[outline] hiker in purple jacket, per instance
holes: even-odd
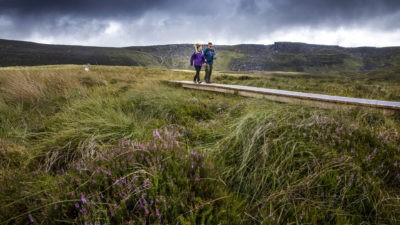
[[[195,67],[196,73],[194,77],[194,83],[200,84],[201,83],[200,78],[200,72],[203,64],[205,64],[205,56],[204,56],[202,51],[202,47],[200,44],[196,44],[195,47],[195,51],[192,55],[190,59],[190,65]]]

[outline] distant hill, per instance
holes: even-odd
[[[216,69],[222,70],[245,71],[264,71],[275,70],[298,71],[327,71],[325,70],[356,72],[372,71],[400,65],[400,47],[375,48],[371,47],[347,48],[336,46],[314,45],[301,43],[277,42],[272,45],[254,45],[250,44],[230,46],[224,45],[216,46],[217,58]],[[20,41],[0,40],[0,66],[22,66],[64,64],[97,64],[101,65],[150,66],[183,69],[189,68],[189,58],[193,50],[193,46],[189,44],[184,44],[117,48],[58,45],[51,45]]]

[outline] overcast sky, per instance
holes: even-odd
[[[400,46],[400,0],[217,0],[211,1],[193,0],[0,0],[0,38],[22,40],[53,44],[70,44],[104,46],[123,46],[205,42],[212,41],[216,44],[234,44],[247,43],[270,44],[276,41],[287,41],[339,45],[348,47],[363,46]]]

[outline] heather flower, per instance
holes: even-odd
[[[143,204],[146,205],[147,205],[146,197],[147,195],[145,192],[142,197]]]
[[[94,225],[100,225],[100,223],[96,221],[95,220]]]
[[[167,137],[172,137],[172,133],[170,132],[166,129],[164,129],[164,132]]]
[[[81,200],[83,204],[87,204],[87,201],[84,195],[82,193],[81,196]]]
[[[398,161],[397,160],[393,163],[394,167],[398,167]]]
[[[117,179],[115,183],[116,186],[121,187],[121,184],[120,179]]]
[[[81,207],[80,212],[85,215],[87,214],[87,212],[86,208],[82,208]]]
[[[157,217],[160,217],[161,216],[160,212],[158,208],[156,208],[156,213]]]
[[[119,187],[121,187],[123,183],[124,184],[127,184],[126,178],[124,177],[121,178],[116,180],[115,184]]]
[[[29,221],[32,223],[35,221],[32,215],[30,213],[28,216]]]
[[[147,180],[143,180],[145,181],[143,182],[142,187],[146,189],[147,188],[149,187],[148,181]]]
[[[125,140],[123,141],[122,141],[121,145],[124,147],[126,147],[130,145],[131,143],[131,141],[129,140]]]
[[[142,201],[142,199],[140,199],[139,202],[139,209],[141,209],[145,206],[144,205]]]
[[[161,140],[163,140],[158,130],[159,129],[157,129],[153,131],[153,136],[159,138]]]
[[[159,164],[158,166],[158,170],[159,172],[163,172],[164,170],[163,166],[161,165],[163,164]]]
[[[355,154],[355,149],[356,148],[352,147],[350,152],[352,153],[350,154]]]

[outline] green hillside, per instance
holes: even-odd
[[[194,73],[158,68],[138,67],[92,66],[90,72],[85,72],[81,66],[58,66],[20,67],[0,68],[0,224],[277,224],[399,224],[400,212],[400,114],[385,115],[371,109],[357,108],[347,111],[322,109],[299,105],[282,104],[261,99],[253,99],[230,95],[187,90],[172,85],[168,80],[189,80]],[[337,77],[288,72],[260,73],[215,73],[214,79],[223,82],[254,82],[261,85],[284,85],[289,89],[307,88],[311,92],[324,92],[320,87],[332,87],[326,92],[390,99],[390,93],[398,96],[398,70],[385,68],[378,73],[372,72],[357,75],[343,74],[349,82],[354,79],[355,89],[349,88]],[[383,89],[370,94],[371,82]]]
[[[291,71],[316,73],[323,72],[327,73],[338,72],[351,72],[355,73],[373,71],[396,66],[400,66],[400,47],[376,48],[365,47],[359,48],[346,48],[335,46],[314,45],[299,43],[278,42],[272,45],[237,45],[233,46],[217,45],[217,60],[215,66],[215,70],[226,71]],[[48,45],[17,41],[0,40],[0,66],[21,66],[67,64],[117,65],[126,66],[136,66],[159,67],[174,69],[189,69],[189,58],[193,51],[193,46],[189,44],[114,48],[55,45]]]
[[[77,46],[55,45],[49,45],[26,42],[16,41],[0,40],[0,66],[21,66],[44,65],[67,64],[82,64],[105,65],[121,65],[144,66],[160,66],[160,61],[159,57],[143,52],[121,48],[113,48],[93,47]]]

